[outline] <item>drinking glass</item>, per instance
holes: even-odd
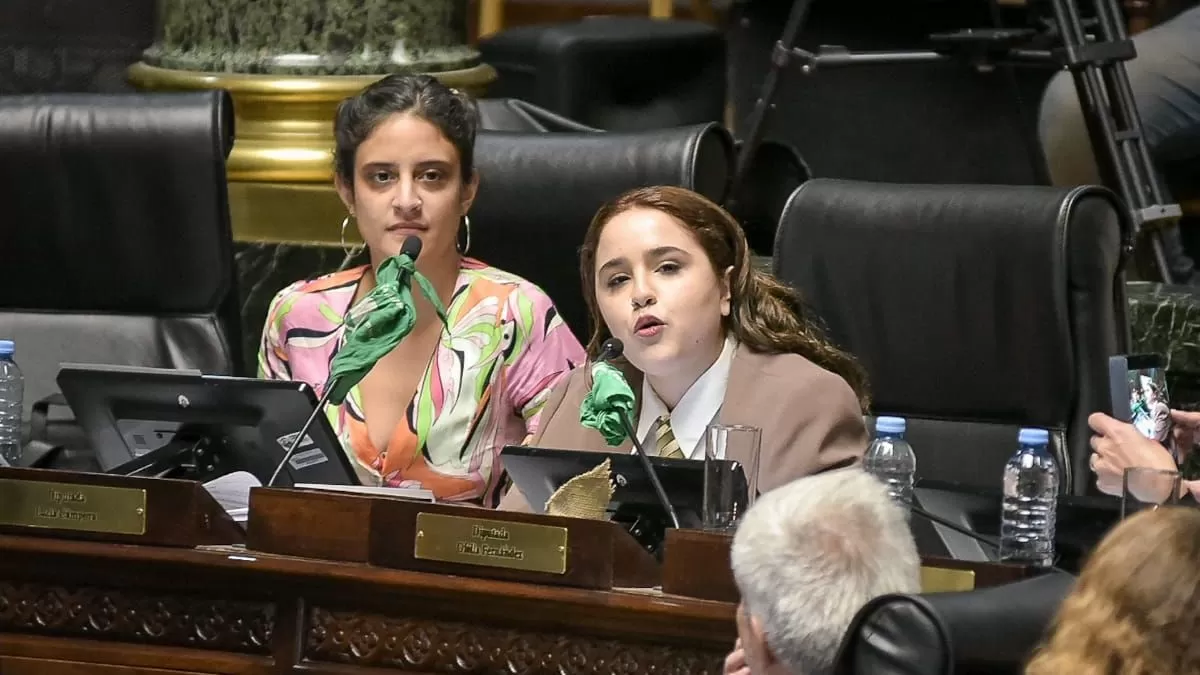
[[[732,532],[756,498],[761,436],[761,429],[752,426],[712,424],[706,430],[704,465],[703,529]]]
[[[1124,518],[1143,510],[1153,510],[1163,505],[1174,504],[1179,501],[1180,484],[1180,473],[1174,470],[1139,467],[1131,467],[1124,471],[1122,485],[1121,517]]]

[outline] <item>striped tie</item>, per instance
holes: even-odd
[[[657,421],[658,425],[655,434],[656,450],[656,454],[661,457],[676,459],[681,459],[685,458],[675,437],[670,425],[670,419],[668,415],[664,415],[659,417]]]

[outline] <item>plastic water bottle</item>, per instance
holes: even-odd
[[[24,382],[22,373],[14,361],[15,346],[12,340],[0,340],[0,465],[20,466],[22,454],[21,442]]]
[[[1059,471],[1055,460],[1049,450],[1049,432],[1044,429],[1025,428],[1018,433],[1019,449],[1006,464],[1003,480],[1003,507],[1001,525],[1000,557],[1002,561],[1020,562],[1041,566],[1052,566],[1055,558],[1054,546],[1057,498],[1059,487]]]
[[[906,511],[910,510],[916,466],[916,457],[911,445],[905,440],[906,422],[905,418],[884,416],[876,419],[876,436],[864,455],[863,466],[866,471],[885,483],[891,497],[899,503]]]

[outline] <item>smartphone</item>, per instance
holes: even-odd
[[[1160,443],[1169,451],[1178,466],[1183,460],[1175,447],[1168,389],[1165,376],[1165,361],[1161,355],[1148,354],[1110,356],[1109,372],[1113,414],[1115,418],[1131,423],[1142,435]]]

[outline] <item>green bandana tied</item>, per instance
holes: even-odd
[[[627,419],[632,416],[635,400],[633,391],[619,370],[607,363],[594,363],[591,371],[593,384],[580,409],[580,421],[583,426],[595,429],[600,432],[610,446],[618,446],[627,436],[621,414]]]
[[[409,279],[415,279],[422,293],[434,307],[444,327],[447,321],[446,311],[428,279],[415,270],[415,261],[405,253],[385,259],[376,273],[376,286],[347,312],[345,319],[345,336],[341,347],[331,363],[329,401],[336,405],[343,402],[350,389],[362,379],[381,358],[397,346],[413,329],[416,316],[413,295]]]

